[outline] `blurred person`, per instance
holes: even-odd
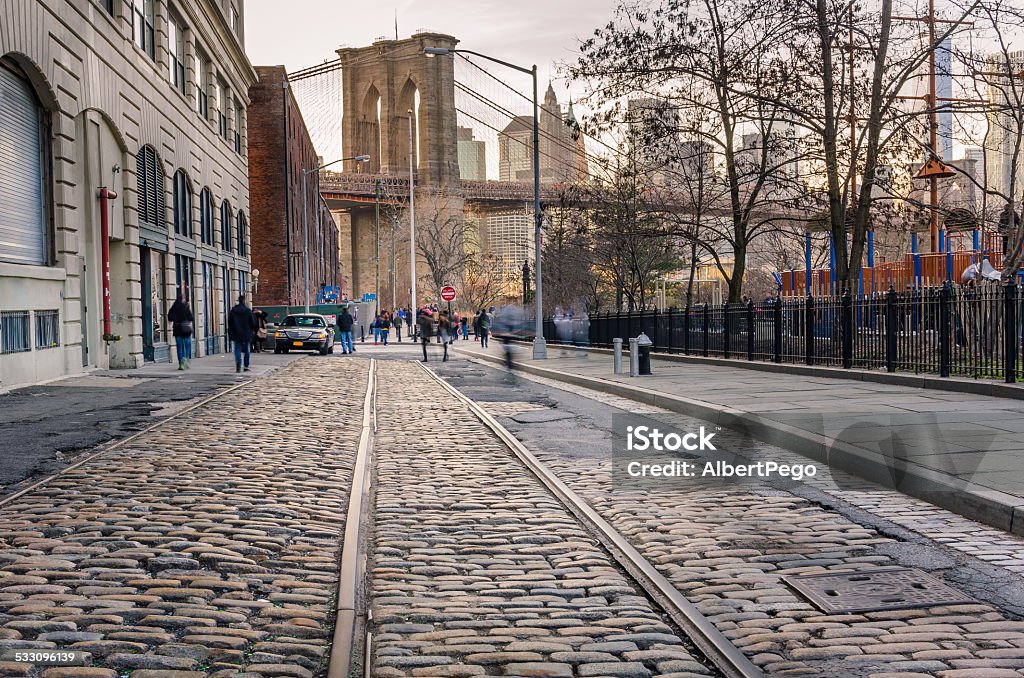
[[[429,309],[424,308],[419,314],[417,321],[417,326],[423,354],[422,362],[428,362],[427,346],[433,333],[433,322],[431,312]]]
[[[487,348],[492,318],[490,314],[485,309],[481,308],[479,315],[479,328],[481,344],[482,348]]]

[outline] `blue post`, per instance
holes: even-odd
[[[913,262],[914,286],[916,288],[920,286],[921,270],[921,266],[920,255],[918,251],[918,237],[916,232],[912,232],[911,243]]]
[[[953,281],[953,265],[952,240],[947,234],[945,239],[946,265],[946,277],[947,281]]]
[[[805,234],[805,276],[806,282],[805,295],[811,293],[812,277],[811,265],[812,259],[812,240],[811,235],[809,232]]]
[[[829,235],[830,263],[830,280],[829,295],[834,293],[836,278],[835,266],[836,262],[836,253],[834,239],[830,231]]]
[[[874,257],[874,239],[873,228],[867,232],[867,261],[868,267],[871,271],[871,292],[875,292]]]
[[[795,269],[791,269],[791,292],[795,294],[795,290],[796,288],[795,283],[796,273],[796,269],[794,268]]]

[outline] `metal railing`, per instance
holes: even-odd
[[[945,286],[897,292],[893,289],[871,295],[808,296],[800,299],[780,298],[714,306],[703,304],[684,309],[615,312],[593,315],[587,321],[549,318],[544,323],[545,338],[553,344],[581,343],[581,336],[592,346],[611,347],[613,338],[631,338],[643,332],[653,341],[652,350],[667,353],[785,363],[1004,380],[1009,384],[1024,378],[1024,294],[1013,281],[975,286]]]
[[[6,354],[30,351],[32,347],[30,336],[30,315],[28,311],[2,311],[0,315],[0,354]]]

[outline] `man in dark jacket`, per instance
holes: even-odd
[[[172,324],[172,333],[175,339],[178,362],[178,370],[183,370],[190,367],[192,337],[193,333],[193,315],[187,300],[183,295],[179,295],[169,310],[168,319]]]
[[[228,318],[228,331],[229,337],[234,344],[234,348],[236,367],[236,372],[242,372],[243,362],[242,357],[244,353],[244,371],[250,371],[250,353],[251,343],[257,327],[256,319],[252,311],[245,303],[246,299],[245,294],[238,296],[238,304],[230,310]]]
[[[337,317],[337,324],[339,328],[339,336],[343,354],[347,354],[355,352],[353,341],[353,333],[354,319],[346,306],[342,310],[341,314]]]
[[[422,362],[427,362],[427,346],[433,333],[433,320],[430,310],[424,309],[417,319],[418,328],[423,354]]]

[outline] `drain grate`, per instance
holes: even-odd
[[[854,613],[898,609],[921,608],[937,605],[972,603],[976,601],[920,570],[911,568],[883,568],[867,571],[787,576],[781,577],[785,582],[822,610],[829,613]]]

